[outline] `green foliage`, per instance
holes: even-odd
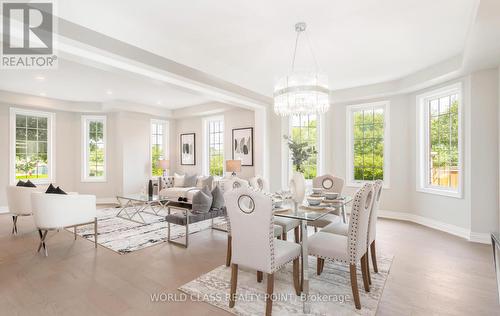
[[[210,147],[209,150],[209,158],[210,156],[209,163],[209,171],[210,175],[215,176],[222,176],[223,174],[223,155],[222,151],[212,147]]]
[[[354,180],[372,180],[383,179],[384,155],[384,113],[382,109],[368,109],[354,112],[354,122],[353,130],[354,146],[353,150],[354,154]]]
[[[152,166],[152,176],[160,176],[163,174],[163,170],[160,168],[159,164],[159,160],[163,158],[163,151],[160,145],[154,144],[152,147],[152,162],[151,160]]]
[[[284,135],[283,137],[287,144],[289,148],[291,153],[292,163],[295,171],[303,173],[305,178],[308,179],[315,176],[316,172],[316,165],[309,164],[312,156],[318,154],[314,147],[309,145],[308,142],[294,139],[288,135]]]
[[[452,103],[450,108],[439,112],[433,112],[432,109],[429,120],[430,136],[430,150],[432,166],[435,167],[457,168],[458,164],[458,100]]]

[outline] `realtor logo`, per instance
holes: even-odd
[[[37,3],[2,2],[2,47],[1,68],[18,69],[51,68],[57,66],[57,56],[54,55],[54,30],[53,3],[47,2]]]

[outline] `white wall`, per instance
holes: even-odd
[[[499,188],[498,184],[499,174],[499,97],[499,70],[495,68],[476,72],[452,81],[415,92],[369,100],[363,99],[346,103],[334,103],[325,117],[325,147],[326,153],[325,172],[333,174],[347,179],[346,168],[346,122],[346,105],[386,100],[390,101],[390,187],[383,189],[383,197],[380,206],[382,210],[397,212],[404,218],[419,218],[438,227],[444,227],[461,234],[484,239],[488,232],[498,230],[499,216]],[[462,81],[463,87],[463,103],[464,191],[463,198],[456,198],[416,192],[416,96],[427,91],[451,84]],[[281,155],[281,147],[274,144],[281,142],[282,123],[278,116],[271,115],[271,142],[275,143],[269,147],[272,158]],[[271,173],[270,182],[272,190],[281,189],[282,169],[282,159],[271,159],[270,166]],[[346,187],[345,194],[353,194],[357,189]]]
[[[204,138],[204,119],[212,115],[206,116],[198,116],[175,120],[175,148],[173,154],[176,160],[174,171],[188,173],[203,174],[203,147],[206,140]],[[254,112],[249,110],[237,108],[233,108],[213,115],[224,116],[224,160],[232,159],[232,129],[237,128],[254,127]],[[184,165],[180,165],[180,134],[185,133],[196,133],[196,165],[192,166]],[[242,166],[242,170],[238,174],[239,177],[246,179],[254,176],[255,167],[249,166]],[[257,154],[254,150],[254,161]],[[254,139],[255,137],[255,129],[254,131]],[[255,146],[255,138],[254,140],[254,148]]]
[[[55,168],[55,184],[60,186],[66,191],[72,191],[96,195],[98,201],[113,201],[117,194],[139,192],[147,183],[150,178],[150,122],[151,118],[166,119],[149,115],[129,112],[111,112],[98,114],[107,116],[107,182],[81,182],[82,150],[82,140],[81,115],[89,113],[67,112],[15,104],[0,103],[0,187],[5,188],[9,183],[9,132],[10,107],[33,109],[56,113],[55,154],[56,161]],[[6,207],[7,201],[3,188],[0,192],[0,207]],[[169,121],[171,141],[175,123]]]

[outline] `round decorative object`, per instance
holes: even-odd
[[[329,178],[325,178],[322,182],[322,187],[325,189],[331,189],[333,187],[333,183],[332,179]]]
[[[238,199],[238,206],[242,212],[243,212],[246,214],[251,214],[255,209],[255,204],[253,199],[248,195],[241,195]]]
[[[235,181],[233,184],[233,189],[236,189],[241,187],[241,184],[239,182]]]

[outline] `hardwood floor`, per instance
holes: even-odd
[[[226,237],[223,232],[208,230],[191,236],[189,249],[184,249],[167,243],[121,256],[100,246],[95,250],[92,243],[79,237],[75,242],[70,232],[49,233],[47,240],[49,254],[47,258],[35,253],[38,243],[38,234],[34,230],[32,218],[23,218],[18,221],[19,235],[13,238],[10,233],[12,221],[10,216],[0,215],[0,315],[147,315],[222,315],[227,313],[203,302],[151,302],[151,294],[156,293],[181,293],[176,290],[179,286],[216,267],[225,264],[226,252]],[[380,219],[377,241],[378,255],[395,255],[394,260],[377,315],[500,315],[500,307],[497,303],[494,271],[490,246],[477,244],[415,224]]]

